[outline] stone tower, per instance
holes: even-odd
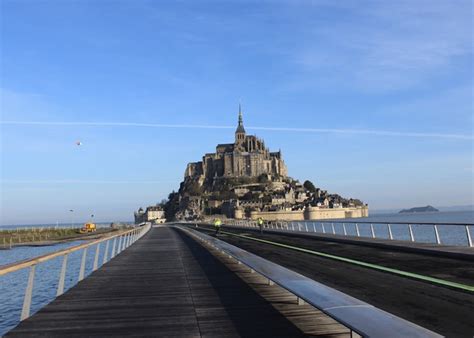
[[[247,135],[244,127],[241,107],[239,103],[239,108],[238,125],[235,131],[235,139],[233,143],[225,143],[216,145],[216,153],[208,153],[204,155],[202,161],[188,164],[185,174],[185,177],[201,176],[205,179],[211,182],[217,177],[257,177],[263,174],[277,176],[287,177],[287,170],[280,152],[270,152],[263,140],[254,135]]]
[[[241,110],[241,106],[239,103],[239,110],[238,125],[235,134],[235,145],[242,145],[245,139],[246,133],[243,124],[243,119]]]

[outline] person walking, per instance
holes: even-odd
[[[220,230],[222,223],[222,222],[219,218],[215,218],[214,220],[215,234],[216,238]]]
[[[260,229],[260,233],[263,234],[263,228],[264,222],[263,218],[259,217],[257,221],[258,225]]]

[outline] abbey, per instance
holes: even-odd
[[[170,193],[166,202],[162,204],[167,220],[182,219],[192,220],[210,217],[224,217],[236,219],[248,218],[255,219],[261,217],[267,220],[299,220],[362,217],[368,217],[368,206],[358,199],[348,199],[336,194],[330,194],[325,190],[318,188],[310,181],[306,181],[302,184],[289,176],[281,152],[270,152],[263,140],[251,135],[247,135],[244,127],[241,108],[239,104],[238,122],[233,143],[218,144],[215,153],[204,154],[201,161],[188,164],[178,192]]]
[[[276,152],[271,152],[266,148],[263,140],[251,135],[247,135],[243,123],[242,112],[239,104],[239,110],[238,125],[236,130],[234,143],[222,144],[218,144],[215,153],[209,153],[204,155],[201,162],[188,163],[185,174],[185,178],[190,177],[203,176],[207,179],[211,180],[217,177],[256,177],[264,174],[268,175],[286,177],[288,173],[280,151]]]

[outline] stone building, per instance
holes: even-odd
[[[157,205],[158,206],[149,206],[145,211],[140,207],[138,211],[134,213],[135,221],[136,224],[138,224],[146,222],[151,222],[157,224],[165,223],[165,215],[164,211],[162,207]]]
[[[256,177],[263,174],[286,177],[288,173],[280,151],[276,152],[271,152],[266,147],[264,141],[252,135],[247,135],[243,123],[242,113],[239,105],[238,125],[235,134],[235,138],[234,143],[218,144],[215,153],[209,153],[203,156],[202,161],[188,164],[185,173],[185,177],[191,177],[202,176],[207,179],[211,180],[217,177]]]

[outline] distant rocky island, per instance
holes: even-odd
[[[429,205],[428,206],[420,207],[416,207],[408,209],[404,209],[398,212],[401,213],[410,213],[429,212],[439,212],[439,210]]]
[[[299,220],[362,217],[368,217],[368,206],[358,199],[344,198],[336,194],[331,194],[317,187],[310,180],[302,183],[288,176],[287,170],[281,151],[272,152],[265,146],[265,141],[253,135],[247,135],[244,127],[241,109],[239,105],[238,125],[236,129],[234,142],[217,145],[216,152],[204,154],[201,161],[188,164],[179,190],[170,194],[167,201],[160,203],[168,220],[194,220],[218,217],[240,219],[246,218],[255,219],[260,217],[266,220]]]

